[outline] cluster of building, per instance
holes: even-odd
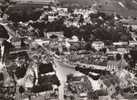
[[[107,42],[102,39],[98,40],[92,37],[92,41],[87,41],[84,38],[85,34],[82,34],[81,40],[76,30],[71,37],[66,37],[66,32],[60,28],[66,27],[65,29],[72,27],[72,29],[80,29],[84,26],[89,25],[89,27],[93,25],[93,29],[99,25],[100,28],[112,29],[119,28],[110,24],[114,20],[104,22],[105,20],[102,16],[98,16],[97,11],[91,8],[87,9],[75,9],[71,11],[71,9],[58,7],[42,7],[43,13],[37,21],[19,22],[15,22],[5,21],[7,23],[1,22],[0,27],[0,33],[3,33],[5,35],[0,35],[1,39],[1,51],[0,74],[0,87],[7,89],[11,89],[11,95],[2,91],[4,95],[1,97],[5,100],[9,100],[9,98],[19,100],[19,98],[23,98],[29,100],[39,98],[35,100],[42,100],[46,99],[51,100],[58,100],[60,81],[58,77],[56,72],[56,68],[54,60],[58,59],[61,63],[69,65],[74,69],[83,75],[79,76],[68,75],[66,83],[64,89],[64,99],[67,100],[119,100],[126,98],[124,94],[129,94],[136,99],[137,77],[137,72],[136,68],[137,58],[137,42],[135,38],[136,34],[136,29],[126,26],[126,30],[131,34],[132,41],[127,41],[113,42],[109,40]],[[114,23],[121,22],[120,18],[115,18],[118,16],[115,16]],[[95,33],[99,29],[94,29]],[[6,95],[10,97],[5,99]],[[122,29],[125,29],[122,24]],[[56,31],[58,26],[59,30]],[[92,13],[94,15],[91,17]]]

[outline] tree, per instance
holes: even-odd
[[[128,41],[129,39],[130,38],[126,35],[122,34],[120,38],[120,40],[124,41]]]
[[[1,3],[3,4],[0,6],[1,12],[2,10],[1,17],[3,17],[3,16],[8,10],[10,6],[16,3],[17,2],[14,2],[10,0],[3,0],[5,1]]]
[[[88,40],[93,41],[95,40],[95,36],[92,34],[90,34],[90,39]]]

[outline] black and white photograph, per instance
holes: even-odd
[[[137,0],[0,0],[0,100],[137,100]]]

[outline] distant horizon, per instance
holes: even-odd
[[[52,3],[56,5],[56,4],[60,4],[62,7],[77,8],[83,8],[92,7],[95,2],[96,4],[95,10],[96,8],[98,11],[110,14],[118,13],[116,14],[127,17],[130,16],[137,17],[137,4],[133,2],[129,2],[129,0],[103,0],[105,1],[101,0],[12,0],[10,1],[17,2],[17,4],[23,4],[28,5],[26,4],[31,5],[31,4],[34,5],[46,5]],[[0,0],[0,2],[4,1],[5,0]],[[18,7],[20,7],[19,5]]]
[[[26,2],[24,3],[31,2],[35,2],[33,3],[38,2],[53,2],[57,0],[12,0],[10,1],[19,2]]]

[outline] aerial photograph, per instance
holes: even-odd
[[[137,0],[0,0],[0,100],[137,100]]]

